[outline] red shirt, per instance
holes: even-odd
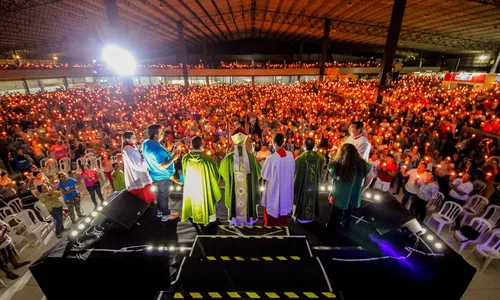
[[[396,164],[392,163],[391,164],[387,164],[385,167],[386,171],[385,171],[382,169],[378,170],[378,171],[377,175],[380,180],[384,182],[391,182],[393,177],[394,176],[389,175],[388,172],[397,172],[398,168]],[[383,163],[380,165],[383,166]]]
[[[67,147],[63,145],[53,145],[50,149],[50,151],[55,153],[55,157],[58,161],[59,160],[63,158],[68,157],[67,151]]]

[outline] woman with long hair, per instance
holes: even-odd
[[[330,174],[332,178],[332,184],[333,188],[330,194],[330,198],[332,205],[329,222],[327,226],[331,230],[335,231],[336,225],[340,222],[344,229],[348,230],[351,207],[360,208],[363,180],[371,170],[371,166],[363,159],[354,145],[345,143],[336,154],[329,166]]]
[[[134,194],[143,200],[149,203],[154,201],[156,197],[152,188],[152,180],[148,171],[147,164],[144,159],[137,146],[137,140],[134,133],[131,131],[125,131],[122,135],[122,149],[124,172],[125,186],[130,193]]]

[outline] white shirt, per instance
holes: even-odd
[[[455,186],[461,191],[465,193],[464,195],[459,195],[456,191],[452,190],[450,190],[449,195],[451,197],[458,200],[461,200],[466,201],[469,196],[469,192],[470,194],[473,190],[473,184],[469,181],[465,183],[462,183],[462,179],[458,178],[451,183]]]
[[[358,150],[361,156],[366,160],[368,160],[370,151],[371,149],[371,144],[366,137],[365,138],[362,134],[360,135],[355,137],[351,136],[348,136],[345,141],[345,143],[348,143],[354,145]]]
[[[294,179],[295,163],[292,152],[286,151],[286,157],[281,157],[278,153],[274,153],[265,160],[262,172],[262,178],[266,180],[265,189],[262,195],[262,201],[261,205],[266,208],[268,214],[275,218],[288,215],[292,210],[294,195]]]
[[[133,190],[140,189],[149,184],[153,182],[150,176],[148,171],[147,164],[137,148],[128,145],[124,147],[122,152],[123,156],[124,170],[124,179],[127,190]]]
[[[405,174],[409,176],[409,178],[405,186],[405,188],[409,193],[416,194],[418,193],[418,189],[421,184],[425,184],[427,176],[427,172],[426,172],[419,174],[417,173],[417,169],[412,169],[406,172],[407,173]],[[417,183],[416,185],[415,181],[418,178]],[[417,177],[418,174],[419,178]]]

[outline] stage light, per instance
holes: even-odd
[[[103,59],[109,66],[116,73],[121,76],[128,76],[133,75],[136,69],[136,62],[134,58],[131,53],[117,46],[113,45],[109,45],[104,48],[103,53]]]
[[[98,206],[97,209],[97,211],[102,211],[103,209],[103,207],[102,206]]]
[[[78,227],[78,229],[83,230],[85,227],[85,225],[83,224],[79,224]]]
[[[74,237],[76,237],[78,235],[78,231],[75,230],[71,232],[71,236]]]
[[[176,191],[181,191],[182,190],[181,186],[176,186]]]
[[[105,200],[102,204],[103,206],[107,206],[109,203],[106,201]]]
[[[175,189],[173,185],[170,186],[170,191],[174,191],[174,189]]]
[[[368,192],[369,193],[365,193],[365,197],[369,199],[372,197],[372,194]]]
[[[421,234],[425,234],[427,231],[424,227],[423,229],[422,227]]]
[[[87,219],[86,217],[84,221],[87,223],[90,223],[91,222],[91,218],[87,217]]]
[[[166,247],[160,246],[158,248],[159,251],[163,251],[165,248]]]
[[[175,249],[176,248],[172,246],[170,247],[169,248],[170,251],[174,251]]]
[[[97,212],[93,211],[91,214],[92,217],[96,217],[97,216]]]
[[[435,243],[435,248],[437,249],[441,249],[442,248],[442,244],[438,242],[439,243]]]
[[[429,234],[429,235],[426,236],[426,239],[429,241],[433,241],[434,239],[434,237],[433,236]]]
[[[332,191],[333,189],[333,187],[332,186],[328,186],[328,191]]]
[[[380,195],[376,194],[374,197],[375,202],[376,201],[379,201],[381,199]]]
[[[264,192],[265,191],[265,187],[263,186],[260,187],[260,192]]]
[[[325,187],[323,184],[320,188],[321,191],[325,191]]]
[[[146,250],[152,250],[153,248],[153,246],[149,245],[151,246],[147,246]]]
[[[180,250],[181,252],[185,250],[185,248],[184,247],[180,247]]]

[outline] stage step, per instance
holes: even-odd
[[[273,257],[312,257],[312,253],[306,238],[302,236],[215,236],[197,236],[191,252],[190,257],[240,257],[244,258]]]
[[[219,225],[218,228],[217,235],[225,235],[248,236],[272,236],[276,235],[281,236],[290,236],[289,232],[288,227],[284,226],[233,226]]]
[[[268,292],[281,293],[291,292],[295,293],[320,292],[330,292],[330,284],[323,271],[319,259],[310,257],[293,258],[284,260],[265,258],[239,260],[228,258],[211,260],[207,258],[193,257],[185,257],[178,278],[173,285],[175,292],[202,293],[216,292],[220,293],[235,292],[249,292],[264,293]]]

